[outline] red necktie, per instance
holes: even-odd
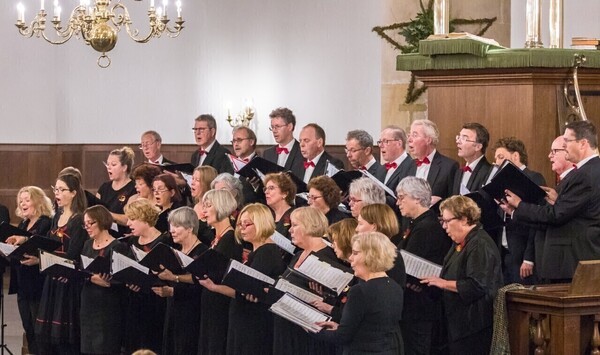
[[[395,169],[397,168],[397,163],[395,162],[391,162],[393,163],[385,163],[385,166],[386,170]]]
[[[198,150],[200,156],[205,155],[207,153],[204,149],[200,148]]]
[[[249,158],[240,159],[244,162],[247,163],[250,161],[250,158]]]
[[[367,167],[366,166],[363,166],[359,167],[359,170],[367,170]]]
[[[314,169],[315,165],[313,161],[305,161],[304,164],[304,169],[308,169],[309,167],[313,167]]]
[[[472,170],[468,165],[463,167],[460,169],[464,172],[472,172]]]
[[[289,150],[285,147],[281,147],[277,146],[276,149],[276,153],[279,154],[283,153],[288,154],[289,154]]]
[[[426,157],[421,160],[417,159],[415,159],[416,166],[419,167],[424,164],[430,164],[430,162],[428,158],[429,157]]]
[[[160,164],[160,161],[158,160],[151,162],[154,164]]]
[[[573,169],[575,170],[579,169],[578,168],[576,164],[573,164]]]

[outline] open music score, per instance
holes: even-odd
[[[310,304],[316,301],[323,301],[322,297],[300,287],[295,285],[284,279],[279,279],[276,284],[275,288],[283,292],[288,293],[309,304]]]
[[[134,245],[131,245],[131,249],[137,261],[141,261],[148,253],[138,248]]]
[[[125,269],[129,267],[136,269],[141,272],[145,274],[149,274],[149,268],[148,268],[129,258],[117,252],[113,252],[112,255],[111,269],[111,273],[114,274]]]
[[[54,265],[59,265],[71,269],[75,270],[75,265],[73,260],[67,259],[42,250],[40,250],[40,271],[43,271]]]
[[[334,267],[328,263],[320,260],[316,255],[309,255],[299,267],[295,270],[335,292],[339,295],[353,279],[354,275]]]
[[[400,250],[400,252],[404,261],[406,272],[407,274],[420,279],[433,276],[439,277],[443,267],[432,262],[404,250]]]
[[[273,235],[270,237],[273,242],[279,247],[283,250],[292,255],[294,255],[296,250],[296,248],[291,241],[284,236],[280,233],[276,231],[275,231]]]
[[[285,294],[269,308],[270,311],[298,325],[311,332],[316,333],[318,332],[323,328],[314,323],[318,322],[329,321],[331,317],[306,304],[299,300],[288,294]]]
[[[183,268],[185,268],[189,265],[195,260],[184,253],[176,249],[173,249],[174,252],[180,263]]]
[[[0,253],[1,253],[6,257],[10,256],[11,253],[16,250],[18,246],[5,243],[0,243]]]
[[[274,285],[275,281],[274,279],[248,266],[243,264],[236,260],[232,259],[230,263],[229,267],[227,271],[228,273],[232,270],[236,270],[255,279],[262,281],[270,285]]]

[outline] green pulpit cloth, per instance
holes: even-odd
[[[492,45],[481,44],[477,50],[472,46],[457,42],[454,51],[451,47],[456,39],[450,40],[438,40],[434,42],[442,42],[437,50],[434,43],[425,46],[421,54],[405,54],[397,56],[397,71],[404,71],[472,69],[503,68],[569,68],[573,66],[575,53],[584,54],[587,60],[580,67],[587,68],[600,68],[600,50],[550,49],[543,48],[527,49],[494,49]]]

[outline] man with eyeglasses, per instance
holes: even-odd
[[[217,130],[215,118],[209,114],[202,114],[195,119],[195,123],[193,128],[195,140],[198,148],[191,156],[191,164],[195,166],[200,166],[209,165],[216,169],[218,173],[228,173],[233,174],[233,167],[227,155],[231,153],[216,140],[216,132]]]
[[[374,144],[372,136],[367,132],[363,130],[352,130],[347,133],[345,150],[347,159],[355,170],[366,170],[375,177],[378,178],[382,176],[386,173],[385,168],[377,161],[373,155],[373,144]]]
[[[486,160],[485,152],[488,145],[490,136],[488,130],[481,124],[475,122],[464,124],[460,132],[456,137],[456,143],[458,151],[458,156],[465,160],[465,165],[455,173],[453,189],[453,195],[464,194],[477,191],[485,184],[493,166]]]
[[[502,207],[517,221],[539,224],[546,227],[543,251],[538,269],[542,278],[549,282],[570,282],[572,278],[579,261],[600,259],[600,169],[600,159],[597,152],[598,138],[595,126],[590,121],[578,121],[567,124],[563,137],[562,149],[564,149],[565,159],[575,165],[575,169],[564,178],[555,191],[546,187],[547,194],[556,196],[556,201],[542,206],[521,201],[520,197],[508,190],[506,192],[506,198]]]
[[[391,125],[384,128],[381,132],[379,141],[377,143],[380,149],[381,157],[385,162],[384,167],[387,173],[377,178],[393,191],[396,191],[396,187],[403,178],[409,175],[409,171],[416,166],[414,160],[409,157],[406,148],[407,137],[405,132],[401,127]]]
[[[143,151],[144,156],[147,160],[147,162],[160,165],[165,165],[174,164],[176,163],[167,159],[162,155],[161,150],[162,139],[159,133],[152,130],[150,130],[143,133],[141,137],[141,142],[138,148]]]
[[[534,271],[535,259],[535,245],[536,229],[532,228],[526,224],[515,221],[505,214],[504,215],[505,225],[502,230],[497,241],[500,247],[504,284],[518,283],[529,285],[536,283],[537,266]],[[528,159],[526,147],[522,141],[514,137],[505,137],[498,140],[494,145],[494,150],[495,166],[502,166],[506,159],[523,171],[523,173],[539,186],[546,186],[546,181],[541,173],[531,170],[527,167]]]
[[[452,194],[453,185],[455,174],[459,167],[457,162],[439,153],[436,148],[439,141],[439,131],[436,124],[432,121],[425,119],[414,120],[411,126],[410,133],[408,137],[408,150],[415,162],[415,166],[410,169],[409,175],[419,177],[427,180],[432,190],[432,204],[448,197]]]
[[[243,126],[238,126],[233,129],[232,134],[233,137],[231,143],[234,151],[234,155],[239,159],[247,163],[252,159],[257,156],[255,151],[257,138],[253,130],[247,127]]]
[[[300,149],[300,143],[293,137],[293,133],[296,123],[296,119],[292,111],[287,108],[277,108],[271,112],[269,116],[271,121],[270,128],[277,145],[269,148],[264,151],[264,158],[283,167],[301,179],[303,176],[303,158]]]
[[[573,163],[566,160],[566,151],[563,147],[564,139],[562,135],[560,135],[552,142],[551,149],[548,157],[551,163],[551,170],[557,174],[557,181],[558,183],[562,182],[571,171],[573,171],[574,167]]]
[[[338,169],[343,169],[344,165],[342,161],[334,157],[325,151],[325,141],[326,137],[325,132],[322,127],[315,123],[310,123],[302,128],[300,135],[300,145],[301,153],[304,159],[303,166],[303,172],[301,176],[306,184],[314,177],[325,175],[328,162],[333,165]]]

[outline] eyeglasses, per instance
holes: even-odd
[[[152,145],[158,141],[155,140],[151,142],[143,142],[137,147],[140,149],[146,148]]]
[[[366,148],[350,149],[345,148],[344,150],[346,154],[350,153],[353,154],[359,151],[367,149]]]
[[[263,188],[263,192],[272,191],[276,190],[279,187],[275,186],[271,185],[272,186],[267,186]]]
[[[62,193],[66,191],[71,191],[70,189],[66,188],[57,188],[51,185],[51,192],[52,190],[54,194],[57,194]]]
[[[90,228],[98,222],[96,221],[92,221],[88,223],[84,222],[83,224],[83,228],[86,229]]]
[[[252,138],[238,138],[231,140],[231,144],[240,143],[241,143],[245,140],[249,140]]]
[[[353,198],[355,197],[350,197],[349,200],[349,202],[354,204],[357,203],[361,202],[364,200]]]
[[[152,192],[155,194],[160,194],[170,191],[169,189],[152,189]]]
[[[475,140],[470,140],[468,137],[464,136],[456,135],[455,139],[457,143],[458,142],[463,143],[467,142],[474,143],[479,143]]]
[[[442,226],[445,224],[448,224],[450,221],[459,219],[458,217],[454,217],[449,219],[445,219],[441,217],[440,216],[439,221]]]
[[[563,151],[567,151],[564,149],[551,149],[550,153],[551,155],[555,155],[559,152]]]
[[[271,125],[269,128],[270,131],[277,131],[281,129],[286,126],[288,125]]]
[[[381,139],[383,140],[378,140],[377,143],[378,147],[380,145],[388,145],[390,142],[399,141],[399,139]]]
[[[308,200],[314,200],[312,201],[319,199],[319,198],[323,198],[323,196],[315,195],[307,195]]]
[[[241,223],[237,223],[237,227],[241,229],[242,229],[242,230],[254,225],[254,223],[250,222],[243,222]]]
[[[398,202],[402,202],[407,196],[408,195],[402,194],[397,194],[397,200]]]

